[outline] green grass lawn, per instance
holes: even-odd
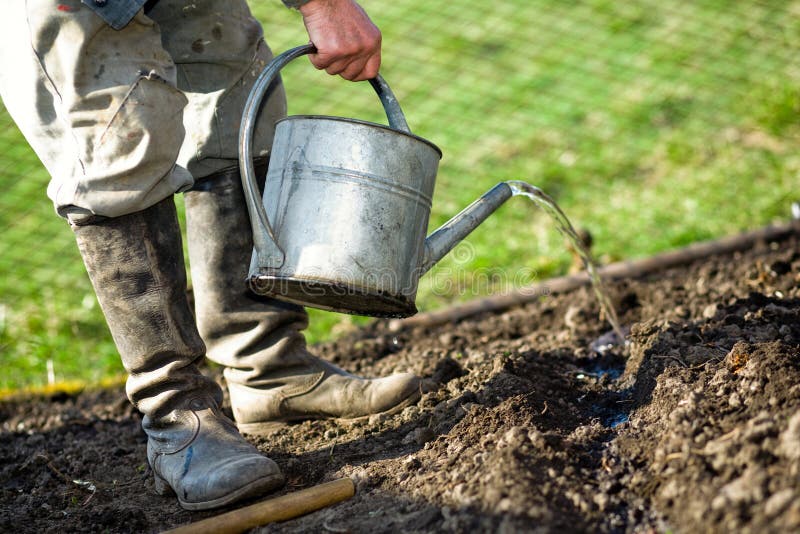
[[[434,229],[500,180],[521,179],[538,186],[557,200],[574,224],[593,232],[595,254],[604,262],[645,255],[787,219],[791,202],[799,199],[800,1],[766,0],[757,3],[707,0],[679,4],[652,0],[604,1],[515,0],[498,3],[456,0],[443,6],[415,0],[388,2],[365,0],[363,4],[384,33],[382,74],[392,86],[415,133],[437,144],[443,150],[430,228]],[[46,383],[48,359],[58,380],[98,381],[122,371],[67,226],[55,216],[45,194],[46,174],[3,110],[0,119],[0,301],[0,390]],[[422,280],[418,297],[419,309],[427,310],[563,273],[571,262],[563,241],[548,218],[523,199],[512,199]],[[367,83],[351,84],[317,71],[302,57],[283,70],[292,113],[331,114],[385,122],[379,102]],[[299,15],[272,1],[252,3],[274,52],[307,42]],[[365,319],[314,311],[309,336],[314,341],[341,334]]]

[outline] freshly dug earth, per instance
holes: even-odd
[[[352,500],[289,522],[263,527],[260,532],[357,532],[698,531],[786,532],[800,530],[800,241],[794,237],[777,243],[760,243],[752,250],[610,285],[622,322],[630,328],[629,347],[603,350],[601,337],[609,330],[588,287],[562,295],[548,295],[525,307],[435,328],[392,333],[378,322],[344,340],[316,347],[317,352],[358,374],[373,376],[409,369],[427,377],[421,402],[397,414],[350,423],[306,422],[249,438],[281,465],[289,480],[283,494],[346,475],[356,480],[357,494]],[[172,498],[155,496],[145,460],[145,439],[138,414],[128,404],[121,389],[0,403],[0,532],[153,532],[213,515],[181,511]]]

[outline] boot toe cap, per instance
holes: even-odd
[[[199,510],[220,507],[243,499],[257,496],[278,488],[284,484],[284,478],[279,468],[275,462],[264,456],[254,454],[235,459],[229,462],[221,462],[217,465],[210,466],[206,476],[195,478],[195,484],[184,484],[181,492],[178,496],[181,506],[190,510]]]
[[[373,379],[373,413],[379,413],[399,408],[405,407],[419,399],[421,395],[421,379],[412,373],[401,373],[378,379]]]

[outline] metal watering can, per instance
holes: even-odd
[[[312,44],[288,50],[271,61],[257,79],[246,103],[240,131],[239,154],[243,185],[252,226],[254,249],[247,282],[255,293],[306,306],[345,313],[382,317],[406,317],[416,313],[415,299],[419,278],[500,206],[513,194],[507,183],[498,184],[426,238],[436,174],[441,152],[434,144],[411,133],[398,102],[381,75],[369,81],[383,104],[390,126],[347,118],[302,115],[283,118],[276,127],[262,202],[254,174],[252,142],[254,127],[265,93],[282,68],[296,57],[316,52]]]

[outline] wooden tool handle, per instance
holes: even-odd
[[[242,532],[270,522],[285,521],[320,509],[348,499],[355,494],[354,482],[349,477],[337,480],[271,499],[179,527],[165,532],[164,534],[230,534]]]

